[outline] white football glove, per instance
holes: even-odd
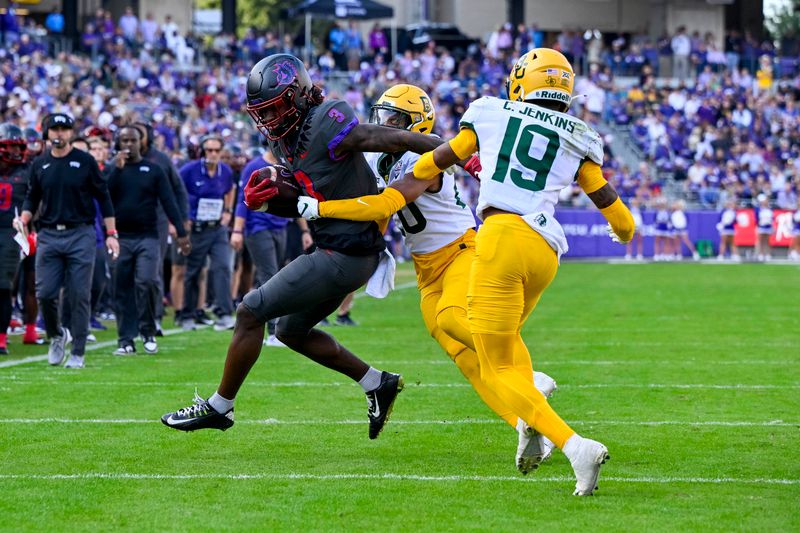
[[[297,208],[299,215],[306,220],[315,220],[319,218],[319,203],[317,199],[307,196],[298,196]]]
[[[608,223],[606,230],[609,236],[613,242],[621,244],[628,244],[626,243],[630,241],[623,241],[614,231],[611,225],[609,224]]]

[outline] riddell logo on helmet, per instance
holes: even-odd
[[[568,104],[570,101],[570,96],[564,92],[558,91],[542,90],[538,90],[540,91],[535,91],[531,98],[537,98],[557,100]]]

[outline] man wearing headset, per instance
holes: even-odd
[[[51,143],[51,148],[32,163],[29,187],[22,212],[15,223],[27,226],[38,209],[39,221],[36,291],[50,344],[48,359],[51,365],[60,365],[65,357],[65,346],[73,337],[72,352],[65,366],[69,368],[83,368],[85,347],[89,321],[91,283],[95,259],[94,200],[98,202],[107,232],[106,247],[114,260],[119,254],[118,235],[112,206],[106,183],[95,160],[90,154],[72,148],[70,141],[73,134],[74,120],[65,113],[53,113],[43,119],[43,137]],[[66,278],[70,281],[66,289],[72,309],[72,332],[61,326],[58,314],[59,293]]]
[[[235,188],[232,169],[219,161],[224,142],[219,136],[209,135],[202,138],[200,142],[201,158],[184,165],[179,172],[187,191],[191,224],[192,252],[188,255],[184,289],[184,304],[181,313],[181,326],[185,329],[194,329],[194,314],[198,301],[198,280],[207,257],[211,260],[208,277],[218,311],[219,318],[213,328],[218,331],[232,329],[234,325],[232,301],[230,295],[230,259],[231,249],[228,243],[227,227],[230,223],[235,196]]]

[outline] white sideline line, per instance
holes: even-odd
[[[764,421],[687,421],[671,420],[649,421],[609,420],[570,420],[570,424],[581,425],[612,425],[635,426],[678,426],[701,427],[800,427],[800,421],[794,422],[787,422],[782,420]],[[160,421],[153,419],[105,419],[41,418],[14,418],[10,419],[0,419],[0,424],[116,424],[120,425],[155,424]],[[261,420],[239,420],[236,424],[253,425],[285,425],[289,426],[324,425],[364,425],[366,420],[299,420],[289,421],[274,419],[263,419]],[[391,425],[503,425],[504,421],[497,419],[460,419],[456,420],[392,420]]]
[[[642,384],[613,384],[609,383],[589,384],[579,384],[559,383],[559,389],[603,389],[607,388],[630,389],[675,389],[748,390],[795,390],[800,389],[800,384],[775,385],[771,384],[662,384],[658,383]],[[13,385],[39,385],[43,384],[85,386],[108,386],[112,387],[129,386],[137,387],[141,386],[174,387],[215,386],[217,382],[197,382],[189,383],[149,381],[141,382],[113,381],[85,381],[78,379],[61,379],[53,377],[45,377],[34,379],[19,379],[15,376],[0,376],[0,382],[6,386]],[[349,382],[277,382],[247,381],[248,386],[280,388],[301,388],[310,387],[315,388],[324,387],[328,388],[349,387],[354,385]],[[471,384],[464,382],[452,383],[407,383],[405,388],[470,388]]]
[[[0,362],[0,368],[7,368],[32,363],[45,361],[49,358],[47,354],[37,355],[9,361]],[[85,351],[93,351],[117,345],[117,340],[106,341],[86,346]],[[418,286],[416,282],[406,282],[396,286],[393,290],[398,291]],[[188,333],[182,329],[171,329],[162,331],[165,336]],[[366,292],[359,292],[353,297],[358,298],[367,296]],[[196,329],[203,329],[209,326],[204,326],[198,325]]]
[[[20,359],[0,362],[0,368],[7,368],[35,362],[45,361],[49,358],[47,354],[30,356]],[[117,344],[117,340],[111,340],[90,344],[85,347],[85,352],[93,351],[118,345]],[[164,336],[177,335],[177,334],[186,333],[186,331],[179,329],[163,330]],[[201,329],[208,326],[198,326],[197,329]]]
[[[0,474],[0,479],[16,480],[198,480],[308,480],[329,481],[352,480],[388,480],[434,482],[463,482],[467,481],[488,482],[515,482],[530,483],[553,482],[574,482],[574,478],[565,476],[479,476],[427,476],[408,474],[267,474],[263,473],[253,474],[165,474],[143,473],[108,473],[95,472],[76,474]],[[748,478],[733,478],[727,477],[711,478],[689,477],[637,477],[603,476],[601,482],[669,484],[676,483],[732,484],[800,485],[800,479]]]

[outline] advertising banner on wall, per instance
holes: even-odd
[[[611,241],[606,232],[607,222],[599,211],[578,209],[558,209],[556,215],[566,234],[570,249],[564,258],[597,257],[623,257],[626,252],[626,247]],[[716,226],[719,220],[719,213],[712,211],[687,211],[688,231],[690,240],[695,243],[701,240],[710,241],[715,254],[719,246],[719,234]],[[742,246],[753,246],[755,242],[755,221],[752,209],[744,209],[737,212],[736,244]],[[792,211],[775,210],[775,219],[773,232],[770,241],[773,246],[790,246]],[[643,254],[647,257],[653,256],[654,226],[655,211],[644,211],[642,215],[643,219],[643,227],[638,229],[643,236]],[[684,246],[683,255],[690,255]]]

